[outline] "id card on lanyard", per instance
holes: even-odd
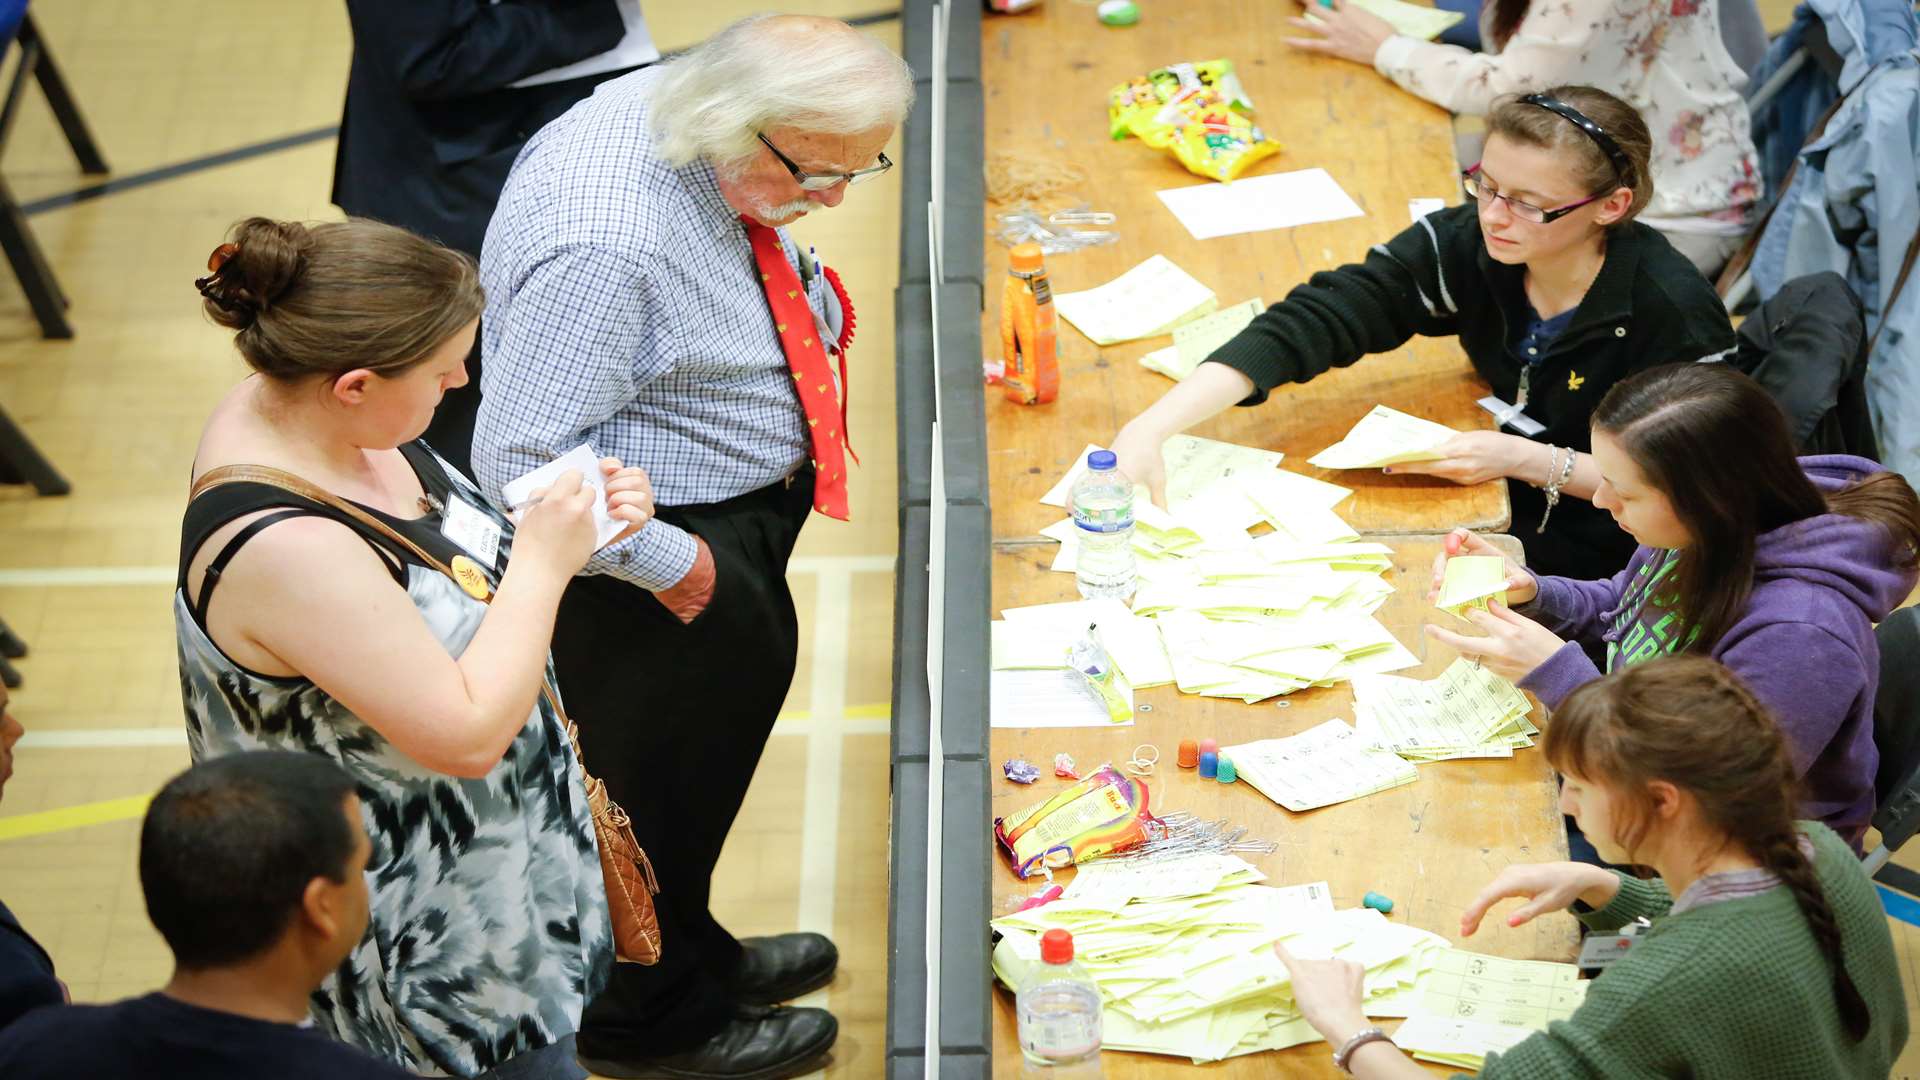
[[[1510,404],[1495,395],[1488,395],[1478,399],[1478,404],[1495,418],[1497,424],[1502,427],[1510,427],[1521,435],[1531,438],[1545,431],[1545,426],[1524,413],[1528,401],[1531,377],[1539,361],[1530,361],[1523,366],[1518,387],[1517,401]]]

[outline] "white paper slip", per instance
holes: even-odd
[[[1445,200],[1437,198],[1414,198],[1408,200],[1409,217],[1416,222],[1432,213],[1447,208]]]
[[[1443,456],[1435,449],[1460,433],[1443,425],[1377,404],[1343,439],[1309,459],[1312,464],[1327,469],[1378,468],[1402,462],[1436,460]]]
[[[1106,345],[1169,333],[1176,326],[1214,311],[1218,304],[1216,294],[1163,256],[1157,253],[1119,277],[1093,289],[1054,295],[1056,312],[1097,344]]]
[[[1315,168],[1292,172],[1266,175],[1224,183],[1212,182],[1155,193],[1197,240],[1362,216],[1364,212],[1324,169]]]
[[[1071,669],[1064,668],[1048,670],[995,670],[990,673],[990,723],[992,727],[1013,728],[1097,727],[1132,726],[1134,722],[1131,718],[1117,725],[1112,722],[1104,705],[1096,699],[1082,675]]]
[[[625,28],[625,33],[612,49],[570,64],[534,74],[510,84],[513,88],[524,88],[634,67],[659,59],[660,55],[643,20],[638,0],[615,0]]]
[[[590,445],[583,444],[546,464],[503,485],[502,497],[509,507],[517,507],[531,499],[533,492],[549,486],[567,471],[578,471],[584,484],[593,488],[595,492],[593,512],[598,533],[597,546],[604,546],[627,527],[625,523],[611,518],[608,513],[605,480],[597,456]]]

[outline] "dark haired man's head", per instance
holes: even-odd
[[[24,734],[24,727],[11,714],[8,707],[10,695],[4,683],[0,681],[0,791],[3,791],[5,784],[12,774],[14,757],[13,752],[14,745]]]
[[[198,764],[167,783],[153,800],[142,829],[139,864],[149,917],[172,950],[179,970],[198,971],[268,961],[310,972],[315,985],[362,939],[369,916],[364,872],[370,851],[352,778],[334,762],[310,753],[252,750]]]

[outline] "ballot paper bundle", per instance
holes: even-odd
[[[1169,439],[1164,449],[1168,509],[1158,508],[1140,491],[1136,498],[1134,539],[1140,583],[1130,611],[1116,601],[1045,605],[1004,610],[1005,623],[993,624],[995,681],[1006,692],[1018,680],[1003,673],[1061,666],[1062,651],[1073,635],[1095,623],[1122,673],[1135,689],[1175,683],[1182,692],[1256,702],[1311,686],[1326,686],[1363,673],[1400,670],[1420,662],[1373,616],[1393,591],[1382,575],[1392,564],[1392,548],[1364,541],[1332,508],[1352,491],[1283,470],[1276,452],[1183,435]],[[1045,722],[1038,677],[1023,675],[1037,686],[1034,695],[999,694],[992,721],[998,726],[1033,726]],[[1041,531],[1062,544],[1052,569],[1071,573],[1078,553],[1072,520],[1064,520]],[[1083,469],[1088,448],[1042,502],[1064,508],[1071,485]],[[1272,529],[1256,538],[1249,532],[1263,523]]]
[[[1433,761],[1457,758],[1511,757],[1515,749],[1532,745],[1538,730],[1530,721],[1531,701],[1508,681],[1480,665],[1462,658],[1457,660],[1437,678],[1423,681],[1393,675],[1364,675],[1353,677],[1356,729],[1367,742],[1413,761]]]
[[[1265,875],[1234,855],[1207,853],[1171,859],[1106,861],[1082,866],[1060,899],[1037,908],[1000,917],[991,924],[1001,936],[992,956],[997,977],[1016,988],[1039,958],[1039,934],[1062,927],[1074,935],[1076,958],[1102,991],[1104,1048],[1183,1056],[1200,1063],[1318,1040],[1293,1004],[1290,978],[1271,946],[1281,940],[1297,955],[1348,958],[1365,967],[1366,1012],[1377,1017],[1407,1017],[1418,1004],[1421,975],[1435,967],[1448,944],[1436,935],[1392,922],[1369,908],[1334,911],[1326,883],[1277,888],[1259,884]]]
[[[1233,761],[1239,778],[1287,809],[1299,812],[1354,799],[1416,781],[1416,766],[1393,753],[1375,747],[1343,720],[1333,719],[1294,736],[1223,747],[1220,753]]]

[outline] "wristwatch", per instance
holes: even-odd
[[[1366,1028],[1358,1032],[1345,1041],[1332,1055],[1335,1066],[1343,1072],[1351,1074],[1349,1063],[1353,1054],[1362,1046],[1372,1042],[1380,1041],[1391,1042],[1389,1035],[1378,1026]]]

